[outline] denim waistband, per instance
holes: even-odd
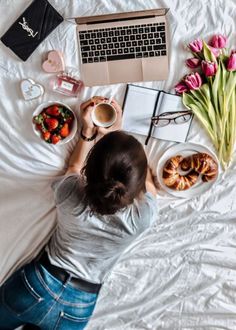
[[[98,293],[101,287],[101,284],[91,283],[87,281],[86,280],[71,276],[67,271],[62,268],[59,267],[51,264],[46,251],[44,251],[40,258],[39,257],[38,262],[48,270],[48,272],[63,283],[67,281],[68,281],[69,284],[75,288],[91,293]]]

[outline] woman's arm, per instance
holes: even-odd
[[[118,103],[114,100],[112,100],[112,104],[115,108],[117,112],[117,118],[116,122],[112,126],[107,129],[99,127],[95,127],[92,121],[91,117],[91,113],[94,105],[107,100],[109,100],[105,98],[96,96],[81,104],[80,110],[81,112],[82,126],[82,135],[87,138],[91,138],[93,136],[97,133],[99,134],[99,137],[101,137],[109,132],[121,129],[122,110]],[[89,152],[96,142],[95,139],[91,141],[85,140],[80,136],[78,142],[69,160],[68,168],[66,174],[71,173],[76,173],[80,174],[80,172],[84,165],[86,159]]]
[[[80,134],[78,142],[69,160],[68,168],[66,174],[71,173],[76,173],[80,174],[80,172],[84,165],[84,163],[88,154],[90,150],[93,146],[95,142],[95,139],[89,141],[82,139],[81,134]],[[94,103],[92,99],[89,100],[81,104],[80,110],[81,114],[82,124],[82,132],[81,130],[82,135],[86,137],[86,138],[90,138],[94,136],[97,132],[97,128],[94,125],[91,119],[91,112],[93,108]]]
[[[154,182],[152,174],[150,169],[148,166],[148,169],[145,183],[146,187],[146,190],[155,196],[157,195],[157,190],[155,185]]]
[[[81,135],[75,148],[72,153],[71,158],[70,156],[68,168],[66,174],[71,173],[76,173],[80,174],[80,172],[84,165],[84,163],[88,154],[90,150],[94,145],[95,144],[95,140],[90,141],[86,141],[81,138]],[[82,134],[86,137],[92,137],[96,132],[96,130],[91,128],[82,128]]]

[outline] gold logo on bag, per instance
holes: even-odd
[[[22,26],[22,28],[28,32],[28,36],[35,38],[34,37],[39,33],[37,32],[33,33],[35,32],[29,27],[27,22],[26,21],[25,17],[23,17],[23,23],[21,22],[18,23]]]

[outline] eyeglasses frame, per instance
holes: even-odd
[[[193,114],[194,113],[190,110],[185,110],[187,111],[170,112],[165,112],[157,116],[152,117],[151,119],[154,126],[157,127],[158,125],[159,120],[167,120],[169,121],[165,126],[169,125],[171,121],[175,121],[175,119],[176,119],[185,115],[190,115],[189,119],[186,122],[190,120]],[[163,115],[163,117],[167,115],[171,115],[174,114],[180,114],[180,115],[170,118],[161,118]],[[179,124],[181,123],[177,123],[175,122],[175,124]],[[157,123],[155,122],[156,120],[157,122]]]

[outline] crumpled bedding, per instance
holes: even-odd
[[[155,224],[128,248],[112,271],[101,291],[94,314],[88,325],[87,330],[121,330],[125,329],[182,330],[196,329],[201,330],[236,329],[236,160],[225,173],[221,171],[217,184],[210,190],[201,195],[190,200],[169,197],[159,189],[157,198],[158,216]],[[47,242],[55,227],[56,221],[56,210],[50,185],[54,178],[63,173],[69,156],[76,142],[76,138],[64,146],[54,146],[43,144],[33,132],[31,123],[32,113],[39,103],[49,100],[61,100],[76,109],[80,102],[94,95],[115,95],[116,99],[122,103],[126,85],[124,84],[86,88],[78,100],[60,95],[49,90],[49,80],[52,75],[42,72],[41,62],[49,50],[58,49],[64,52],[67,66],[79,66],[79,60],[75,26],[71,20],[66,20],[42,43],[27,62],[22,62],[1,43],[0,48],[0,149],[1,153],[0,168],[0,283],[17,268],[34,257]],[[215,33],[223,33],[229,37],[229,45],[236,47],[236,0],[194,1],[162,0],[132,1],[92,0],[94,1],[49,0],[66,19],[74,16],[137,10],[148,8],[165,7],[171,8],[168,14],[170,45],[170,73],[167,81],[139,83],[144,86],[171,91],[176,82],[188,71],[184,66],[184,60],[188,57],[184,46],[193,39],[199,37],[209,37]],[[29,4],[31,0],[6,0],[0,2],[1,21],[0,26],[0,36],[4,33],[10,25]],[[31,78],[45,86],[46,92],[42,98],[27,102],[22,99],[19,84],[23,78]],[[154,173],[160,156],[172,143],[152,139],[146,149],[150,165]],[[196,119],[194,118],[187,141],[205,144],[214,151],[212,144]],[[144,137],[136,136],[140,141],[144,142]]]

